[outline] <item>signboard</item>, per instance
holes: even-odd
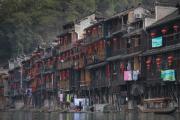
[[[163,46],[162,45],[162,36],[159,37],[153,38],[152,39],[152,48],[159,47]]]
[[[175,70],[171,69],[167,70],[162,70],[161,73],[161,77],[163,80],[164,81],[175,81]]]

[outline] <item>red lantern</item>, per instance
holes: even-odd
[[[171,54],[169,57],[168,55],[168,65],[171,66],[173,62],[174,58]]]
[[[161,62],[161,58],[159,56],[157,59],[156,57],[156,63],[159,70],[160,68]]]
[[[150,70],[151,64],[151,59],[148,59],[146,62],[147,69]]]
[[[167,32],[167,28],[166,30],[165,28],[160,31],[164,34],[168,33]]]
[[[156,35],[156,33],[155,32],[151,32],[151,37],[155,37]]]
[[[124,69],[125,67],[123,63],[122,64],[121,62],[120,67],[121,72],[124,72]]]
[[[173,28],[177,33],[179,26],[178,25],[174,25]]]

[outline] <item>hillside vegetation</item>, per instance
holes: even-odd
[[[82,17],[95,11],[101,12],[104,16],[110,16],[117,12],[129,7],[134,6],[141,2],[145,4],[152,4],[154,0],[95,0],[0,0],[0,59],[0,63],[12,57],[16,56],[20,54],[27,54],[31,52],[39,45],[48,43],[54,39],[56,35],[60,34],[62,24],[66,23],[66,22],[78,19]],[[160,0],[163,1],[169,1],[167,0]]]

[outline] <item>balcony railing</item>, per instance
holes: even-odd
[[[37,90],[43,90],[47,87],[43,84],[42,85],[38,85]]]
[[[143,50],[143,46],[138,46],[136,47],[128,48],[127,51],[127,53],[133,53]]]
[[[28,64],[23,66],[24,69],[30,69],[31,65],[30,67],[30,63]]]
[[[61,80],[60,83],[60,89],[67,90],[69,90],[69,81],[67,81]]]
[[[84,39],[84,43],[87,44],[89,44],[95,42],[99,40],[103,37],[103,34],[98,34],[94,36],[89,36]]]
[[[104,87],[108,86],[110,81],[109,82],[106,78],[104,79],[99,80],[95,78],[96,79],[94,79],[91,81],[91,85],[89,86],[97,88],[100,87]]]
[[[44,71],[45,72],[53,72],[54,70],[54,66],[45,66]]]
[[[53,85],[51,84],[53,83],[46,83],[46,89],[55,89],[55,86]]]
[[[176,33],[174,33],[163,36],[164,44],[166,46],[168,46],[180,43],[180,32]]]
[[[107,32],[107,37],[109,37],[113,34],[117,34],[115,33],[122,31],[126,31],[127,27],[127,25],[123,25],[120,24],[116,26],[113,26],[111,30],[110,28]]]
[[[151,72],[147,71],[146,70],[146,75],[144,76],[148,79],[146,80],[156,80],[156,81],[161,79],[161,72],[157,70],[155,71],[149,71]]]
[[[111,50],[111,54],[109,55],[110,57],[118,55],[123,55],[127,53],[127,50],[124,48],[119,49]]]
[[[104,87],[109,85],[109,81],[105,79],[101,80],[100,80],[96,82],[96,86],[99,87]]]
[[[80,86],[81,88],[85,87],[89,87],[91,84],[91,82],[89,81],[80,81]]]
[[[58,68],[59,70],[63,69],[70,68],[73,66],[73,61],[67,61],[65,62],[59,62],[58,64]]]
[[[70,42],[69,44],[62,46],[61,45],[59,51],[60,53],[68,50],[72,48],[73,46]]]
[[[27,82],[30,81],[31,77],[29,76],[25,76],[23,80],[23,81]]]
[[[75,63],[73,64],[75,69],[82,68],[86,65],[85,64],[84,59],[80,59],[73,62]]]
[[[53,53],[51,52],[44,54],[43,58],[47,58],[52,57]]]
[[[91,64],[100,62],[104,60],[105,58],[105,53],[100,55],[95,55],[87,56],[86,59],[86,64]]]
[[[163,42],[162,40],[163,44],[163,47],[168,46],[175,45],[180,43],[180,32],[176,32],[178,33],[173,33],[165,35],[163,35]],[[150,44],[149,49],[153,49],[152,44],[151,46],[152,42],[151,44],[152,40],[149,41],[151,41]]]

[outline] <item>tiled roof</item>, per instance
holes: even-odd
[[[167,23],[174,20],[180,19],[180,15],[178,10],[175,11],[171,14],[170,14],[163,18],[159,20],[147,28],[148,29],[159,26],[160,25]]]

